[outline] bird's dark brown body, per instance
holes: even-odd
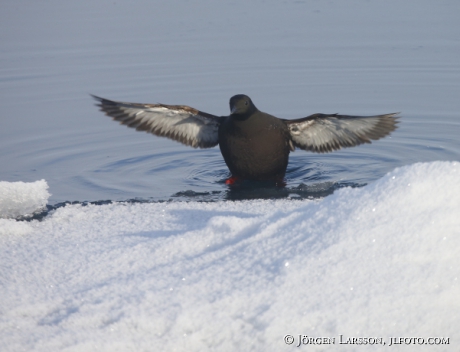
[[[286,171],[290,151],[290,147],[288,141],[289,132],[285,123],[273,116],[258,111],[245,119],[239,119],[232,116],[225,117],[219,127],[219,143],[220,149],[225,161],[231,172],[233,177],[250,180],[269,181],[279,181],[283,179]]]

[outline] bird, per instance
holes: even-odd
[[[290,155],[296,148],[317,153],[325,153],[366,143],[385,137],[397,128],[399,113],[393,113],[370,116],[358,116],[316,113],[302,118],[287,120],[259,111],[248,95],[238,94],[230,98],[230,116],[216,116],[185,105],[145,104],[115,101],[92,95],[101,111],[108,116],[126,126],[171,139],[194,148],[211,148],[219,145],[222,156],[232,175],[224,182],[230,186],[243,180],[257,181],[267,181],[283,185]]]

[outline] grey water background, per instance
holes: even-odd
[[[116,100],[150,103],[183,104],[217,115],[228,115],[228,99],[235,94],[248,94],[259,109],[282,118],[300,118],[317,112],[365,115],[401,112],[401,126],[389,137],[374,143],[329,154],[314,154],[298,150],[291,154],[284,190],[272,190],[265,197],[281,192],[281,196],[296,196],[348,185],[364,185],[377,179],[398,166],[438,160],[460,160],[460,2],[453,0],[365,1],[239,1],[82,1],[45,1],[3,1],[0,6],[0,181],[24,181],[47,180],[52,196],[49,202],[143,199],[213,200],[239,198],[223,182],[230,175],[218,149],[196,150],[166,139],[135,131],[119,125],[98,111],[88,93]],[[245,194],[241,198],[265,196]]]

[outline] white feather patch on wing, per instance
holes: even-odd
[[[379,139],[387,135],[392,131],[396,129],[396,114],[391,114],[372,116],[356,116],[316,114],[303,119],[291,120],[284,120],[287,124],[293,141],[296,147],[303,149],[321,153],[354,146],[365,143],[370,143],[370,141]]]
[[[220,122],[220,118],[214,115],[208,114],[187,106],[179,105],[149,104],[127,103],[113,101],[97,97],[95,97],[99,102],[98,107],[109,116],[123,124],[141,131],[145,131],[159,136],[163,136],[193,147],[206,148],[212,147],[218,144],[218,129]]]

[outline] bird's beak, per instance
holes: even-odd
[[[234,114],[236,112],[237,108],[236,106],[233,106],[231,110],[231,114]]]

